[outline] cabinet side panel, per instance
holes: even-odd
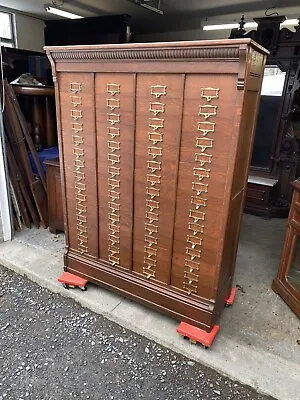
[[[60,93],[61,121],[61,132],[63,148],[64,167],[66,191],[66,196],[68,223],[69,243],[70,247],[82,254],[88,254],[98,258],[98,213],[94,203],[97,198],[95,121],[94,84],[94,73],[59,73],[58,78]]]
[[[99,200],[98,204],[99,212],[99,236],[100,258],[110,262],[114,265],[120,265],[131,270],[132,264],[132,232],[133,210],[133,177],[135,121],[135,74],[122,74],[98,73],[95,77],[96,108],[97,144],[98,170]]]
[[[259,78],[256,91],[247,90],[245,94],[240,128],[240,132],[237,150],[234,172],[234,176],[231,195],[231,202],[228,216],[222,260],[222,265],[220,273],[218,286],[220,291],[229,281],[233,279],[240,229],[241,220],[243,209],[248,172],[249,162],[252,148],[255,125],[257,114],[257,108],[259,100]]]
[[[230,75],[221,75],[217,76],[204,74],[202,75],[187,75],[185,89],[182,133],[175,225],[174,248],[172,271],[172,285],[184,290],[187,294],[194,294],[211,299],[213,291],[214,279],[218,272],[220,261],[220,253],[223,245],[224,233],[224,224],[229,198],[229,188],[228,181],[232,173],[231,153],[237,138],[237,134],[233,128],[233,118],[235,113],[236,81],[236,76]]]
[[[176,190],[182,117],[182,111],[184,84],[185,78],[184,74],[138,74],[137,78],[136,119],[135,180],[134,215],[134,270],[147,278],[153,278],[166,283],[170,283]]]
[[[232,191],[232,199],[243,190],[245,189],[247,182],[249,163],[252,152],[252,144],[256,125],[257,111],[257,107],[259,100],[259,95],[258,90],[254,91],[250,91],[248,90],[245,95],[244,105],[242,119],[240,129],[240,133],[235,164],[234,177]]]

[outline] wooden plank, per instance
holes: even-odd
[[[24,171],[20,170],[19,165],[16,160],[9,141],[7,136],[6,134],[6,147],[8,162],[9,167],[11,171],[11,175],[13,175],[18,182],[19,187],[25,202],[24,217],[26,220],[26,227],[28,223],[25,213],[27,213],[26,207],[27,207],[29,213],[28,218],[32,220],[34,225],[38,228],[40,227],[40,223],[39,219],[34,203],[34,201],[31,195],[31,192],[28,186],[27,182],[24,177]],[[5,128],[5,133],[8,134],[9,127]],[[30,220],[29,225],[30,227]]]
[[[34,199],[39,216],[41,221],[41,225],[45,228],[49,227],[48,226],[48,217],[47,210],[44,205],[47,204],[47,196],[43,186],[35,183],[41,179],[35,177],[32,171],[28,156],[28,153],[25,145],[23,132],[16,114],[14,108],[12,101],[6,89],[6,106],[4,112],[5,117],[8,119],[11,127],[11,131],[7,130],[10,134],[10,142],[14,144],[13,148],[18,154],[18,162],[21,163],[22,167],[27,178],[28,185],[30,189]],[[6,82],[5,88],[7,84]]]
[[[19,120],[20,125],[32,156],[38,171],[41,180],[45,190],[47,193],[47,189],[45,175],[41,164],[36,151],[31,137],[29,131],[27,124],[27,123],[19,105],[19,103],[15,95],[13,88],[7,83],[6,82],[5,87],[6,91],[10,97]]]
[[[16,164],[11,151],[9,144],[7,143],[6,151],[7,153],[8,164],[10,180],[14,190],[17,202],[19,206],[24,224],[27,228],[31,228],[31,225],[30,218],[27,211],[25,203],[19,183],[20,176],[19,175],[17,171]]]

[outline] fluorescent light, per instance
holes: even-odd
[[[240,27],[239,26],[239,24],[237,23],[233,24],[227,24],[213,25],[209,25],[203,26],[203,30],[207,31],[214,30],[232,29]]]
[[[140,6],[154,12],[162,15],[164,14],[162,10],[158,8],[152,6],[144,3],[141,3]]]
[[[73,19],[79,19],[84,17],[62,10],[51,6],[47,6],[46,4],[45,9],[46,11],[53,14],[66,18]]]
[[[230,29],[239,28],[239,23],[231,23],[233,24],[229,24],[211,25],[203,26],[203,30],[209,31],[210,30],[221,30]],[[245,23],[244,27],[247,28],[255,28],[257,27],[257,23],[255,22],[248,22],[250,23]]]
[[[258,24],[255,22],[247,22],[249,23],[245,23],[244,28],[257,28]]]
[[[203,30],[207,31],[214,30],[221,30],[228,29],[226,30],[232,29],[239,28],[239,23],[234,23],[230,24],[226,24],[212,25],[207,25],[203,26]],[[280,23],[280,27],[293,26],[295,26],[299,24],[299,20],[297,19],[288,19],[281,24]],[[257,23],[255,22],[247,22],[249,23],[245,23],[244,27],[245,29],[250,28],[257,28]]]

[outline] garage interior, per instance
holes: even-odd
[[[63,268],[64,234],[58,142],[55,112],[55,97],[50,64],[43,50],[43,46],[208,40],[252,38],[269,50],[262,88],[260,106],[249,175],[234,283],[237,288],[237,299],[232,308],[224,312],[220,322],[221,332],[209,354],[204,349],[191,346],[176,335],[176,321],[93,285],[86,294],[65,293],[106,316],[163,344],[209,365],[274,397],[291,399],[299,397],[299,360],[300,248],[296,225],[298,201],[289,222],[294,234],[291,244],[285,244],[287,261],[281,263],[293,193],[292,182],[300,177],[300,28],[297,22],[300,8],[296,1],[275,2],[245,0],[237,3],[231,0],[211,1],[181,1],[89,0],[50,1],[46,4],[39,0],[0,0],[0,13],[11,28],[0,30],[3,73],[9,83],[18,80],[12,87],[9,105],[3,115],[4,121],[12,116],[14,98],[18,101],[23,116],[18,118],[20,127],[24,118],[29,127],[33,148],[27,161],[18,159],[19,153],[12,156],[16,163],[9,161],[8,170],[18,175],[18,165],[22,169],[30,164],[34,177],[39,176],[41,190],[47,190],[48,205],[31,215],[26,205],[27,221],[19,207],[9,206],[14,219],[12,226],[6,212],[3,198],[1,204],[0,225],[5,242],[0,244],[0,264],[16,270],[54,291],[63,291],[55,281]],[[48,11],[64,11],[75,14],[74,20],[53,14]],[[1,198],[9,191],[0,178]],[[272,290],[272,281],[279,276],[276,288],[281,297]],[[34,79],[43,85],[32,85]],[[104,300],[101,306],[97,297]]]

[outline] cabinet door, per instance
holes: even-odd
[[[165,283],[170,284],[172,253],[172,244],[173,240],[177,179],[182,118],[182,110],[185,74],[138,74],[137,79],[136,106],[135,165],[134,225],[134,249],[133,269],[147,278],[153,278]]]
[[[71,73],[58,73],[58,79],[60,102],[62,154],[65,178],[65,189],[67,214],[67,222],[68,230],[67,235],[70,248],[83,255],[86,254],[94,257],[98,257],[98,214],[96,204],[97,199],[96,156],[95,113],[94,84],[94,73]]]
[[[229,198],[234,156],[237,142],[237,134],[235,126],[235,92],[236,81],[232,75],[223,75],[195,74],[186,76],[184,99],[183,116],[180,155],[174,235],[172,275],[171,284],[187,293],[214,299],[214,292],[219,272],[226,214],[228,210]]]
[[[114,265],[119,265],[128,269],[132,269],[132,231],[133,209],[133,185],[135,114],[135,74],[101,73],[95,75],[96,128],[97,144],[98,188],[99,236],[99,258],[108,261]]]

